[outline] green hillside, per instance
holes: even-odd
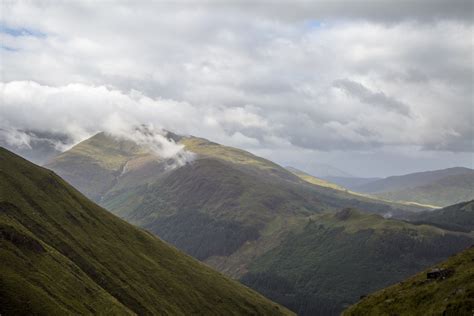
[[[69,315],[76,314],[121,315],[131,314],[152,315],[282,315],[291,313],[240,284],[227,278],[166,244],[150,234],[134,227],[94,204],[49,170],[38,167],[0,147],[0,258],[0,315]]]
[[[409,316],[416,315],[472,315],[474,308],[474,246],[464,251],[433,267],[451,269],[454,273],[446,278],[434,280],[427,279],[427,273],[433,269],[428,269],[404,281],[382,290],[367,296],[358,303],[346,310],[343,315],[363,316],[374,315],[380,316],[387,315],[405,315]]]
[[[230,255],[237,252],[245,243],[258,240],[262,237],[277,239],[285,228],[281,228],[275,234],[269,233],[269,223],[285,222],[292,217],[305,217],[315,213],[353,206],[375,213],[409,214],[409,210],[421,208],[383,202],[307,182],[274,163],[239,149],[220,145],[201,138],[191,137],[182,137],[172,134],[172,138],[184,145],[186,149],[198,155],[194,162],[173,170],[166,169],[166,162],[143,148],[135,146],[129,141],[118,140],[102,132],[62,154],[47,165],[86,194],[114,213],[130,222],[146,228],[190,254],[202,260],[209,259],[212,265],[234,276],[239,276],[237,271],[248,264],[250,260],[225,260],[230,266],[223,265],[217,257]]]
[[[413,214],[411,221],[418,223],[424,223],[456,231],[469,232],[474,231],[474,200],[471,201],[460,203],[440,209]]]
[[[197,156],[193,161],[179,168],[167,169],[164,161],[150,153],[126,153],[131,156],[112,170],[101,167],[111,158],[99,154],[92,160],[78,158],[83,155],[79,149],[66,152],[48,165],[80,189],[82,185],[86,185],[89,174],[87,170],[98,166],[113,178],[102,195],[97,199],[102,206],[130,222],[144,228],[229,276],[239,279],[254,271],[262,258],[288,241],[289,236],[302,233],[310,217],[319,218],[318,214],[335,212],[348,207],[354,207],[370,213],[407,218],[415,211],[422,211],[422,207],[387,202],[309,182],[272,162],[238,149],[220,145],[201,138],[172,136]],[[341,304],[350,303],[360,293],[355,289],[348,289],[348,299],[333,299],[327,296],[318,298],[320,303],[329,307],[332,311],[341,310]],[[304,314],[311,310],[300,304],[310,304],[298,298],[290,302],[278,296],[273,296],[279,301]],[[99,134],[77,146],[88,148],[96,146],[92,140],[96,137],[112,138],[104,134]],[[310,287],[297,285],[297,293],[311,296]],[[117,146],[122,142],[114,139],[108,143]],[[258,284],[249,282],[252,286],[266,293]],[[456,242],[464,245],[465,239],[455,237]],[[293,282],[305,274],[299,274],[288,281]],[[331,291],[331,284],[325,284],[323,290]],[[417,259],[413,256],[406,260],[412,264]],[[422,268],[432,263],[420,261]],[[298,274],[307,270],[294,267]],[[380,261],[376,261],[372,268],[379,268]],[[369,280],[366,288],[370,289],[373,280]],[[338,260],[343,260],[344,253],[340,252]],[[301,243],[301,250],[308,246]],[[318,262],[310,262],[317,268]],[[95,177],[90,185],[95,186]],[[328,239],[328,250],[332,241]],[[398,279],[407,276],[399,274]]]
[[[425,185],[408,188],[396,191],[391,191],[375,194],[375,196],[385,199],[397,201],[408,201],[438,206],[443,207],[465,201],[474,199],[474,172],[465,174],[451,175],[437,180]]]
[[[429,226],[418,226],[396,220],[387,220],[378,215],[364,214],[351,209],[345,209],[333,214],[323,214],[310,217],[300,231],[289,234],[280,245],[257,258],[251,265],[248,273],[241,278],[243,283],[257,290],[270,298],[283,304],[301,315],[337,315],[346,307],[357,301],[359,297],[397,282],[435,263],[440,261],[472,244],[474,239],[467,235],[452,233]]]

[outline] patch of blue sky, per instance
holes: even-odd
[[[0,50],[6,50],[4,51],[14,52],[19,51],[19,49],[10,47],[5,45],[0,44]]]
[[[41,38],[46,37],[46,34],[38,30],[31,29],[22,27],[18,28],[10,27],[2,23],[0,23],[0,33],[2,33],[10,35],[16,37],[25,36],[29,36]]]
[[[317,29],[321,28],[325,26],[325,23],[321,22],[322,21],[311,19],[313,20],[306,20],[304,23],[304,27],[307,29]]]

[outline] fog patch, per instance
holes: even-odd
[[[185,149],[185,146],[176,142],[172,138],[168,137],[168,132],[162,128],[156,127],[152,124],[138,124],[126,120],[118,116],[117,116],[107,121],[105,132],[110,135],[119,139],[128,140],[133,142],[145,148],[166,162],[166,169],[172,169],[180,167],[192,162],[195,158],[196,154]]]

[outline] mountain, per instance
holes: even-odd
[[[70,314],[127,315],[188,315],[192,314],[221,315],[289,315],[290,312],[240,284],[227,278],[163,242],[150,234],[123,221],[90,201],[49,170],[37,166],[11,153],[4,148],[0,148],[0,263],[0,315],[66,315]]]
[[[313,176],[305,172],[293,167],[287,165],[286,169],[297,176],[301,179],[305,181],[319,186],[326,187],[338,190],[345,191],[347,190],[345,188],[338,185],[329,181],[319,178]]]
[[[382,192],[395,191],[407,188],[411,188],[426,185],[449,176],[469,174],[473,174],[474,170],[468,168],[459,167],[451,168],[439,170],[414,173],[398,176],[392,176],[357,187],[357,191],[367,193],[378,193]]]
[[[464,251],[435,266],[404,281],[370,295],[369,295],[353,306],[352,306],[342,314],[347,316],[370,315],[471,315],[474,308],[474,246]],[[427,279],[428,273],[437,271],[433,269],[446,269],[446,277],[442,277],[437,279]]]
[[[474,199],[474,170],[467,168],[457,167],[447,169],[408,174],[401,176],[394,176],[374,181],[361,185],[351,187],[355,192],[367,193],[383,199],[413,202],[441,207],[450,205],[464,201]]]
[[[310,173],[319,178],[340,177],[354,177],[351,174],[338,168],[328,164],[320,163],[308,163],[304,165],[305,169],[310,171],[312,172]]]
[[[361,296],[393,284],[473,244],[472,236],[460,233],[456,233],[425,225],[419,226],[394,219],[386,219],[376,214],[364,214],[352,209],[344,209],[336,213],[315,215],[308,218],[305,223],[282,240],[281,244],[257,258],[250,266],[249,271],[241,279],[243,283],[291,309],[301,315],[338,315],[345,308],[357,301]]]
[[[48,132],[33,130],[27,130],[7,129],[0,127],[0,146],[12,151],[25,158],[38,164],[43,164],[59,154],[73,142],[66,134]]]
[[[474,172],[468,172],[465,174],[451,175],[434,181],[428,184],[399,190],[378,193],[373,196],[389,200],[402,201],[410,201],[430,205],[441,206],[441,207],[469,200],[474,199]]]
[[[444,208],[431,211],[427,211],[414,214],[411,219],[412,222],[424,224],[428,224],[447,229],[455,231],[470,232],[474,231],[474,200],[460,203]]]
[[[312,315],[313,310],[328,311],[332,314],[342,310],[345,305],[353,303],[360,295],[387,285],[384,280],[380,281],[369,278],[358,287],[349,287],[333,298],[320,293],[336,293],[340,284],[328,281],[321,284],[316,294],[314,279],[310,285],[297,280],[310,279],[306,273],[312,273],[325,262],[302,257],[288,258],[287,267],[294,272],[287,276],[274,272],[272,262],[280,260],[274,252],[293,244],[292,239],[309,229],[309,235],[318,233],[318,224],[307,226],[310,221],[330,226],[327,217],[349,207],[380,215],[407,218],[424,209],[417,206],[387,202],[313,183],[302,178],[272,162],[238,149],[217,144],[201,138],[167,133],[166,137],[193,153],[194,158],[179,167],[146,148],[132,142],[100,133],[61,154],[47,165],[109,210],[130,222],[144,228],[229,276],[238,279],[268,295],[302,315]],[[423,225],[418,226],[377,216],[362,234],[373,235],[368,247],[354,246],[362,257],[385,247],[388,238],[383,233],[394,223],[401,223],[393,240],[403,240],[408,233],[408,241],[423,240],[418,247],[408,247],[406,257],[395,251],[394,255],[386,257],[404,273],[393,273],[393,282],[447,257],[453,251],[469,244],[472,240],[463,234]],[[347,249],[338,244],[338,237],[324,240],[324,247],[316,250],[313,258],[321,257],[333,262],[344,262]],[[267,272],[273,277],[268,281],[278,287],[282,278],[295,287],[292,293],[282,296],[257,282],[255,276]],[[318,245],[318,241],[304,235],[294,248],[302,255]],[[449,250],[425,259],[418,251],[430,253],[438,239],[442,246],[449,244]],[[340,278],[351,278],[352,271],[357,271],[358,261],[353,261],[337,272]],[[388,274],[385,260],[374,260],[365,271],[381,270]],[[358,240],[355,236],[345,234],[343,227],[334,230],[331,225],[329,229],[343,240]],[[342,222],[342,226],[351,226],[355,219]],[[340,247],[346,250],[331,254],[332,250]],[[298,266],[307,263],[305,267]]]
[[[376,181],[381,180],[381,178],[371,178],[349,177],[345,177],[329,176],[324,178],[326,180],[350,190],[357,190],[357,188]]]
[[[308,183],[287,170],[272,162],[235,148],[220,145],[201,138],[179,136],[171,133],[167,136],[195,154],[195,159],[179,168],[168,168],[169,162],[148,149],[128,140],[118,139],[101,132],[58,156],[45,166],[55,171],[81,191],[107,209],[132,223],[147,229],[199,259],[207,262],[232,276],[243,274],[251,258],[243,260],[241,255],[235,262],[227,258],[233,254],[238,254],[248,242],[260,242],[262,238],[272,242],[265,242],[265,249],[277,243],[280,235],[289,230],[297,218],[303,218],[312,214],[351,206],[382,214],[405,215],[418,208],[405,205],[386,203],[346,192]],[[250,253],[254,252],[262,247],[254,247]],[[279,227],[269,232],[267,228]]]

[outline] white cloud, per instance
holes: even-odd
[[[146,2],[131,6],[126,2],[82,2],[51,4],[18,1],[6,3],[2,23],[10,29],[25,29],[30,31],[21,36],[7,32],[0,33],[2,43],[0,69],[2,76],[0,112],[3,124],[10,130],[44,130],[68,135],[73,143],[97,131],[107,129],[107,123],[115,117],[126,118],[134,124],[150,124],[181,133],[199,135],[220,142],[269,153],[270,158],[278,151],[294,150],[309,159],[332,156],[324,152],[382,151],[392,148],[413,148],[435,151],[471,152],[473,148],[473,85],[472,42],[473,24],[466,10],[470,3],[461,1],[448,5],[441,1],[430,2],[418,1],[409,6],[402,4],[395,13],[393,2],[360,2],[356,5],[339,2],[324,3],[298,2],[290,9],[283,4],[270,8],[262,3],[222,5],[189,3],[173,4]]]

